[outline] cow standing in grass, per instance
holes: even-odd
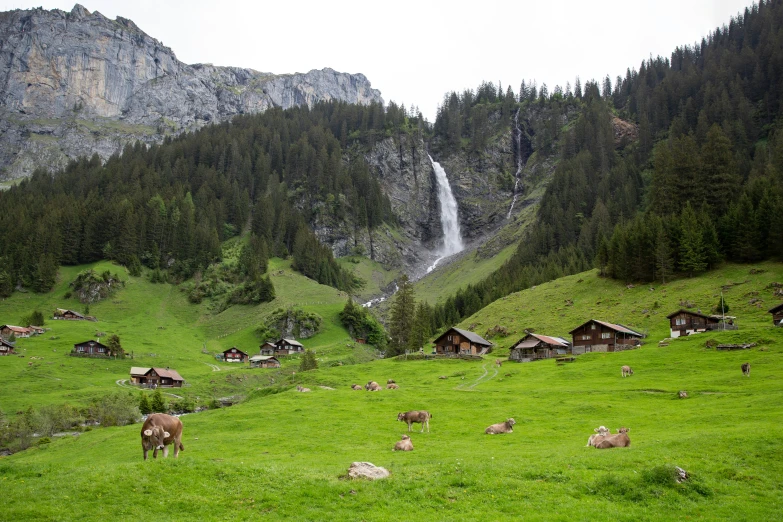
[[[153,450],[153,458],[156,459],[159,450],[162,450],[164,458],[168,456],[168,445],[173,445],[174,449],[174,457],[177,458],[180,450],[184,450],[184,446],[181,442],[182,430],[182,424],[179,418],[160,413],[156,413],[148,416],[141,429],[141,435],[144,460],[147,460],[148,450]]]
[[[744,376],[750,377],[750,363],[746,362],[741,365],[742,372]]]
[[[630,376],[634,373],[630,366],[624,365],[621,369],[621,373],[622,377]]]
[[[427,411],[409,411],[407,412],[398,414],[398,421],[406,422],[408,426],[408,432],[412,431],[412,423],[421,423],[422,427],[421,432],[423,432],[426,425],[428,434],[430,432],[429,421],[433,416]]]

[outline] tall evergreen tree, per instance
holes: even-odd
[[[391,339],[388,346],[388,351],[391,356],[403,354],[410,345],[411,335],[414,326],[415,318],[415,302],[413,286],[409,281],[408,276],[403,274],[398,282],[398,289],[394,297],[390,312],[389,328],[389,332]]]

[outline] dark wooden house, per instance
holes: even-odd
[[[183,387],[184,380],[177,371],[165,368],[132,367],[130,371],[131,383],[152,388],[157,387]]]
[[[84,342],[75,344],[70,355],[88,357],[109,357],[114,355],[109,347],[95,340],[84,341]]]
[[[25,338],[30,337],[34,332],[29,328],[11,325],[0,325],[0,336],[8,340],[12,335],[16,338]]]
[[[294,340],[282,338],[275,342],[274,356],[282,356],[300,353],[304,352],[304,348],[302,344]]]
[[[572,336],[572,354],[577,355],[592,352],[612,352],[630,349],[639,346],[644,335],[622,325],[592,319],[569,332]]]
[[[769,310],[769,311],[773,316],[773,324],[776,326],[783,326],[783,302],[781,304]]]
[[[439,355],[481,355],[494,345],[480,336],[472,332],[456,328],[451,328],[434,341],[435,347],[435,353]]]
[[[248,354],[235,347],[231,348],[223,352],[223,360],[227,362],[238,362],[240,363],[247,362],[249,357]]]
[[[681,309],[666,316],[670,321],[670,336],[673,338],[690,335],[716,329],[721,329],[722,319],[720,316],[706,315],[699,312],[694,312]],[[727,323],[732,322],[731,318],[727,318]]]
[[[256,355],[249,358],[251,368],[280,368],[281,364],[278,359],[272,356],[264,355]]]
[[[15,354],[15,344],[11,343],[0,338],[0,356],[5,356]]]
[[[72,310],[56,308],[53,319],[58,320],[86,320],[86,317],[80,313]]]
[[[525,337],[521,339],[514,345],[510,348],[509,360],[520,362],[529,362],[537,360],[557,357],[571,354],[571,343],[562,338],[542,335],[532,333],[528,333]]]
[[[264,342],[260,347],[260,355],[265,356],[273,356],[275,353],[275,349],[276,347],[274,343],[268,342]]]

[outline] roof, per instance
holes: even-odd
[[[236,352],[244,355],[246,356],[249,355],[240,349],[235,347],[233,347],[229,349],[223,351],[224,355],[226,353],[232,352],[232,350]]]
[[[620,324],[616,324],[598,320],[591,319],[577,327],[569,332],[572,334],[584,326],[593,322],[597,323],[617,332],[623,333],[631,335],[638,337],[644,337],[642,334]]]
[[[249,361],[256,362],[260,362],[269,360],[273,360],[279,362],[274,356],[257,355],[250,357]]]
[[[74,346],[84,345],[93,343],[93,345],[102,346],[105,348],[109,348],[107,346],[103,344],[98,341],[92,340],[88,340],[79,343],[75,343]]]
[[[774,307],[767,312],[771,313],[775,313],[781,310],[783,310],[783,303],[780,304]]]
[[[492,346],[494,344],[486,340],[477,334],[469,331],[460,329],[455,327],[453,327],[448,330],[442,335],[446,335],[450,331],[455,331],[461,335],[465,337],[470,341],[474,343],[483,345],[488,346]]]
[[[58,308],[56,311],[62,315],[66,313],[70,313],[79,317],[84,317],[84,315],[80,314],[80,313],[73,310],[66,309],[62,309]]]
[[[137,375],[142,376],[146,374],[151,368],[147,367],[131,367],[130,372],[131,375]]]
[[[32,330],[28,328],[24,327],[17,326],[11,325],[1,325],[0,329],[8,328],[9,329],[13,332],[26,333],[30,333]]]
[[[683,309],[681,309],[668,315],[666,317],[670,319],[677,315],[682,313],[695,316],[701,317],[707,319],[713,319],[716,317],[706,315],[699,312],[695,312]]]
[[[161,377],[170,378],[174,380],[184,381],[184,380],[177,371],[169,369],[161,368],[139,367],[131,367],[130,372],[131,375],[136,375],[143,376],[153,370]]]
[[[3,340],[5,339],[0,338],[0,345],[9,347],[11,348],[15,348],[15,346],[13,343]]]
[[[529,333],[516,344],[512,346],[512,349],[519,348],[531,348],[535,346],[540,342],[543,342],[547,344],[565,347],[569,347],[571,343],[562,338],[542,335],[533,333]]]
[[[295,346],[298,346],[303,347],[303,345],[295,340],[291,339],[283,338],[279,340],[278,343],[280,343],[283,341],[284,341],[288,344]]]

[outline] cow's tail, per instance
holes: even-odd
[[[179,449],[180,451],[184,451],[184,446],[180,441],[179,443]]]

